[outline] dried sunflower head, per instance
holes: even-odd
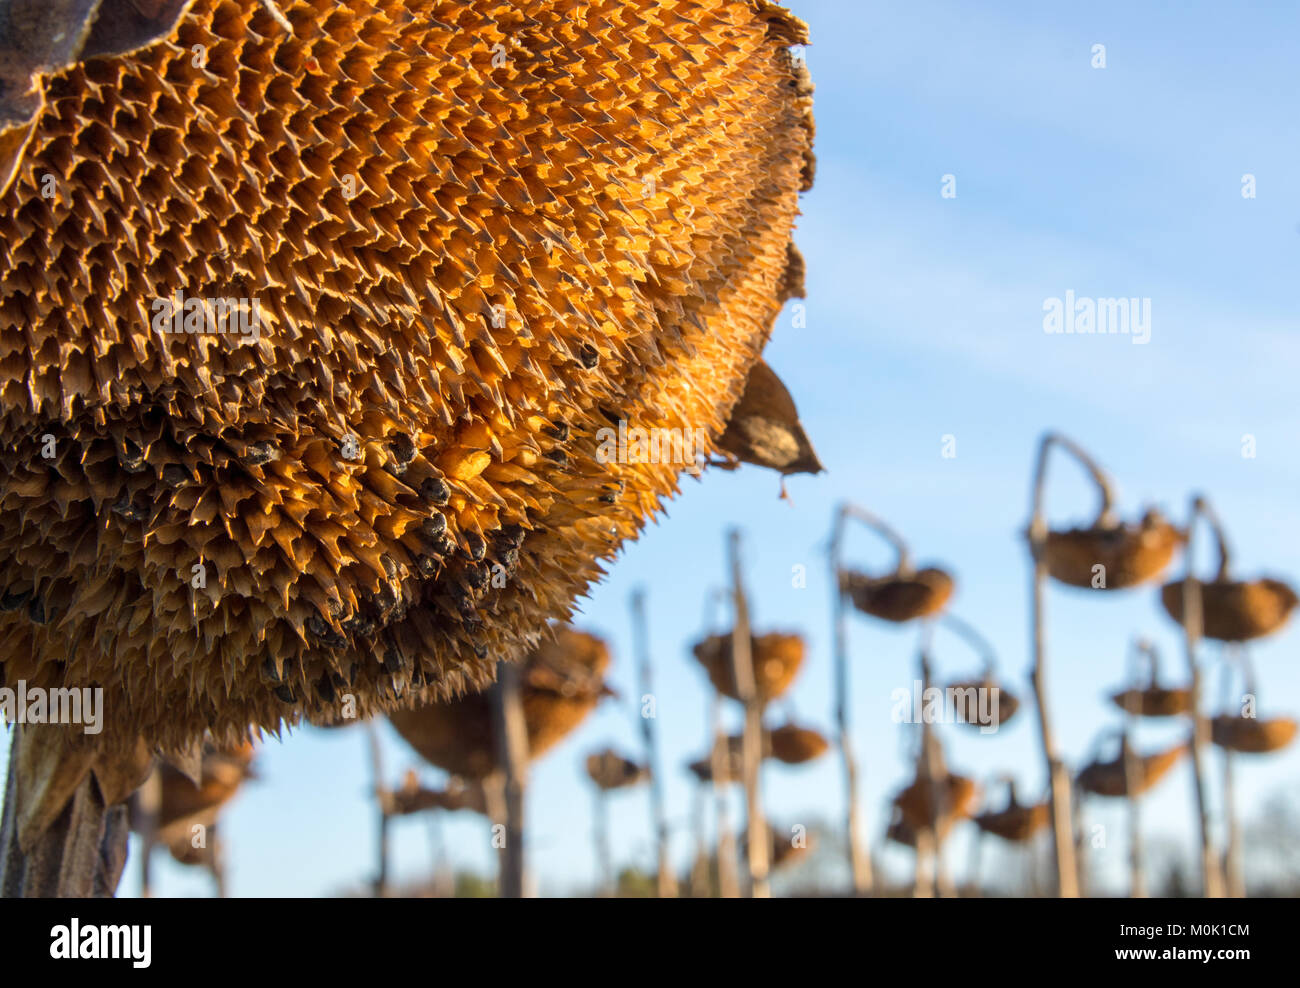
[[[588,776],[599,789],[606,791],[638,785],[648,778],[646,767],[621,755],[613,749],[604,749],[587,756],[584,764]]]
[[[803,663],[805,655],[805,643],[801,636],[790,633],[773,632],[751,637],[751,656],[758,702],[765,704],[780,697],[788,690]],[[705,669],[711,683],[718,692],[733,699],[740,699],[732,658],[732,634],[710,636],[693,645],[693,654]]]
[[[537,758],[577,727],[609,692],[602,681],[609,662],[609,651],[604,642],[592,635],[562,627],[523,660],[522,705],[531,758]],[[472,693],[457,698],[426,704],[412,709],[394,711],[388,716],[399,733],[427,762],[468,780],[481,779],[496,770],[499,764],[490,697],[483,693]]]
[[[1236,581],[1221,575],[1215,581],[1201,583],[1203,633],[1207,638],[1229,642],[1243,642],[1266,636],[1279,630],[1286,624],[1300,599],[1288,584],[1277,579],[1263,578],[1251,581]],[[1180,623],[1183,619],[1183,596],[1185,580],[1165,584],[1161,589],[1162,605],[1171,618]]]
[[[280,2],[289,32],[256,0],[196,0],[185,8],[140,0],[158,39],[47,59],[36,104],[0,120],[12,180],[0,206],[0,425],[9,441],[0,460],[0,631],[9,643],[0,674],[44,688],[93,683],[105,689],[106,742],[185,746],[209,730],[218,743],[304,715],[329,718],[350,701],[362,716],[486,683],[495,660],[523,652],[675,490],[685,463],[601,461],[599,431],[617,424],[721,435],[782,302],[800,280],[789,234],[812,172],[810,94],[787,48],[806,41],[803,25],[766,0],[610,0],[594,3],[409,0]],[[106,1],[103,19],[126,10]]]

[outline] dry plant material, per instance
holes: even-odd
[[[1183,715],[1190,711],[1191,703],[1191,689],[1176,687],[1164,687],[1153,681],[1143,688],[1132,688],[1111,694],[1110,700],[1122,710],[1140,716],[1157,718]]]
[[[1015,787],[1010,786],[1007,807],[1001,810],[982,813],[973,817],[973,821],[981,830],[1013,843],[1025,843],[1049,826],[1051,821],[1050,804],[1046,801],[1030,805],[1023,805],[1018,802]]]
[[[798,862],[811,850],[814,843],[814,836],[805,832],[797,843],[793,837],[787,836],[777,828],[768,826],[769,850],[768,858],[770,870],[784,869]],[[742,851],[747,855],[748,843],[747,839],[742,842]]]
[[[1079,772],[1076,780],[1079,787],[1087,792],[1104,797],[1124,797],[1143,794],[1153,788],[1188,751],[1188,745],[1184,743],[1165,750],[1142,756],[1137,759],[1137,779],[1134,792],[1129,792],[1125,769],[1125,743],[1121,742],[1119,755],[1112,761],[1093,760]]]
[[[1182,715],[1191,712],[1192,692],[1190,688],[1174,688],[1161,686],[1159,674],[1159,654],[1153,645],[1145,639],[1137,639],[1133,645],[1135,658],[1145,658],[1147,672],[1145,684],[1142,684],[1140,671],[1135,671],[1131,681],[1140,684],[1112,694],[1110,700],[1122,710],[1133,715],[1149,717],[1165,717]]]
[[[909,822],[901,808],[896,805],[893,808],[891,819],[886,832],[886,839],[916,850],[920,828]],[[959,818],[951,815],[944,815],[939,822],[937,837],[940,843],[946,840]],[[927,820],[926,827],[930,826]]]
[[[829,749],[829,741],[817,731],[790,723],[763,733],[763,744],[762,753],[764,758],[773,758],[786,764],[795,765],[807,763],[819,757]],[[725,771],[725,777],[719,780],[724,783],[740,782],[743,736],[733,735],[722,739],[721,763]],[[687,767],[701,782],[708,782],[713,780],[713,758],[705,757],[689,763]]]
[[[1141,689],[1133,688],[1111,694],[1110,700],[1121,709],[1127,712],[1146,717],[1168,717],[1186,714],[1190,710],[1191,694],[1190,690],[1185,688],[1168,688],[1152,685]]]
[[[807,763],[818,758],[829,750],[829,740],[818,731],[790,723],[773,729],[768,733],[767,746],[770,756],[786,764],[794,765]]]
[[[390,816],[407,816],[432,810],[455,811],[468,810],[487,816],[486,795],[482,786],[478,782],[464,780],[453,776],[445,789],[431,789],[421,786],[417,773],[412,770],[406,773],[401,788],[383,793],[383,811]]]
[[[762,360],[751,368],[744,392],[731,414],[727,427],[718,441],[719,448],[742,462],[770,468],[784,475],[803,473],[816,474],[824,470],[800,421],[793,398],[776,373]]]
[[[126,53],[170,35],[188,0],[6,0],[0,7],[0,196],[10,187],[45,106],[45,80],[88,58]]]
[[[978,680],[963,681],[947,686],[947,695],[951,697],[957,716],[961,723],[980,728],[997,728],[1008,722],[1017,713],[1021,702],[1014,694],[998,685],[996,680],[990,673]],[[998,701],[996,713],[990,708],[984,711],[980,699],[981,692],[995,691]]]
[[[751,636],[751,653],[759,703],[766,704],[783,695],[791,685],[803,662],[805,655],[805,643],[798,634],[773,632],[759,636]],[[740,700],[732,666],[730,634],[710,636],[693,646],[693,654],[705,668],[711,683],[718,692],[732,699]]]
[[[1251,581],[1233,581],[1221,573],[1213,582],[1201,582],[1203,636],[1225,642],[1244,642],[1263,637],[1280,630],[1290,617],[1298,602],[1297,594],[1287,583],[1267,577]],[[1165,584],[1161,590],[1162,605],[1171,618],[1181,624],[1183,617],[1183,580]]]
[[[530,757],[536,759],[576,728],[609,692],[602,681],[610,660],[608,646],[596,636],[563,627],[526,657],[523,663],[522,700]],[[481,692],[408,710],[395,711],[388,717],[399,734],[429,763],[468,780],[482,780],[498,768],[497,749],[494,737],[490,697]]]
[[[588,776],[597,787],[603,791],[608,791],[638,785],[648,780],[648,773],[644,766],[622,756],[612,749],[605,749],[587,756],[585,767]]]
[[[919,618],[934,616],[944,609],[952,594],[955,584],[950,573],[935,567],[928,567],[918,570],[899,570],[881,577],[872,577],[861,573],[845,571],[842,577],[842,587],[856,609],[871,616],[894,623],[902,623]]]
[[[1244,717],[1232,715],[1220,715],[1212,719],[1211,726],[1212,743],[1234,752],[1260,754],[1275,752],[1288,746],[1295,738],[1297,731],[1297,722],[1290,717],[1267,718]]]
[[[168,828],[178,824],[182,825],[201,814],[213,814],[233,798],[243,783],[254,776],[252,766],[254,747],[249,741],[233,749],[222,750],[209,746],[202,756],[200,779],[197,785],[184,772],[164,760],[158,770],[161,776],[161,800],[158,813],[158,830],[164,840]]]
[[[1167,584],[1161,589],[1161,601],[1166,612],[1179,623],[1184,623],[1184,597],[1187,590],[1198,591],[1200,600],[1200,634],[1204,637],[1225,642],[1240,643],[1269,635],[1281,629],[1297,605],[1298,599],[1292,587],[1280,580],[1266,577],[1250,581],[1235,580],[1231,577],[1232,556],[1225,529],[1216,512],[1204,498],[1198,496],[1193,501],[1193,525],[1197,516],[1206,519],[1214,534],[1218,556],[1218,566],[1214,579],[1208,582],[1198,581],[1188,588],[1187,578]]]
[[[718,781],[722,784],[739,783],[742,779],[743,736],[732,735],[719,739],[714,748],[722,768],[722,776]],[[714,778],[714,759],[711,754],[687,764],[688,770],[693,773],[700,782],[712,782]],[[765,749],[768,748],[765,737]]]
[[[165,760],[157,768],[160,778],[160,794],[155,837],[157,843],[166,846],[172,857],[183,865],[211,865],[216,842],[211,834],[197,848],[193,841],[196,825],[210,832],[215,828],[220,811],[237,793],[245,781],[255,777],[252,764],[255,749],[250,741],[225,750],[207,744],[202,753],[198,784],[186,772]]]
[[[688,763],[687,768],[700,783],[711,783],[714,779],[714,773],[711,758],[705,757]],[[729,784],[741,781],[742,773],[738,758],[724,763],[725,772],[724,777],[718,780],[721,784]]]
[[[1090,527],[1048,532],[1042,549],[1050,576],[1065,585],[1088,589],[1118,590],[1139,586],[1157,578],[1168,567],[1185,536],[1153,507],[1147,510],[1138,524],[1126,523],[1109,518],[1100,519]]]
[[[789,287],[797,196],[811,181],[811,102],[787,48],[807,41],[803,25],[771,2],[501,2],[497,0],[295,0],[278,3],[291,32],[256,0],[196,0],[162,38],[130,54],[79,61],[73,52],[37,53],[14,83],[39,77],[38,105],[0,119],[0,155],[17,166],[0,208],[0,540],[4,679],[36,687],[103,686],[107,744],[183,747],[209,730],[219,744],[302,717],[329,719],[348,692],[364,716],[486,684],[496,658],[520,656],[676,490],[683,463],[599,463],[597,430],[616,424],[722,434]],[[257,336],[172,333],[156,303],[178,299],[256,299]],[[157,17],[174,15],[173,4],[147,3]]]
[[[972,778],[946,772],[941,778],[943,811],[938,814],[939,826],[939,840],[943,839],[956,821],[971,816],[978,798],[978,787]],[[918,778],[895,795],[893,805],[901,812],[903,822],[913,830],[929,827],[936,814],[933,804],[935,788],[928,779]]]

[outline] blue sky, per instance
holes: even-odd
[[[1239,576],[1296,574],[1300,524],[1293,506],[1300,481],[1300,341],[1295,273],[1300,256],[1300,126],[1295,118],[1300,7],[1283,3],[891,4],[798,0],[791,7],[811,25],[819,168],[795,237],[808,262],[806,328],[794,329],[789,311],[779,319],[766,355],[790,387],[829,473],[790,481],[793,504],[778,501],[776,476],[753,468],[694,480],[582,604],[581,625],[611,638],[614,683],[628,700],[637,693],[627,600],[635,585],[647,586],[674,855],[689,859],[692,782],[681,765],[704,751],[706,692],[688,646],[699,635],[705,597],[726,578],[725,529],[741,526],[757,628],[801,630],[811,648],[791,697],[799,720],[831,730],[830,598],[824,550],[835,504],[850,498],[889,520],[911,541],[916,557],[949,566],[960,581],[952,608],[994,642],[1009,688],[1028,699],[1028,566],[1023,542],[1034,448],[1043,429],[1058,428],[1085,445],[1116,478],[1126,513],[1155,502],[1181,519],[1191,490],[1206,490],[1229,528]],[[226,815],[233,895],[321,895],[358,883],[372,871],[373,821],[363,732],[302,731],[262,750],[261,775]],[[1102,696],[1122,679],[1131,635],[1154,637],[1172,679],[1184,670],[1179,638],[1150,589],[1103,596],[1052,588],[1048,601],[1054,714],[1064,756],[1080,765],[1099,730],[1118,723]],[[563,893],[591,881],[590,797],[580,764],[585,753],[609,742],[636,753],[638,728],[627,703],[610,703],[535,768],[531,793],[532,864],[543,892]],[[917,634],[855,619],[851,631],[855,741],[864,776],[861,797],[871,842],[879,843],[890,793],[905,779],[905,728],[890,721],[890,691],[911,685]],[[981,779],[1012,771],[1031,796],[1043,788],[1034,716],[1029,708],[993,737],[942,726],[950,766]],[[1077,295],[1151,298],[1152,340],[1142,347],[1123,336],[1052,336],[1042,332],[1043,301],[1072,289]],[[809,767],[765,770],[769,814],[782,824],[843,819],[839,760],[831,754]],[[1297,712],[1296,627],[1252,648],[1261,687],[1261,712]],[[1249,815],[1271,791],[1298,787],[1300,745],[1281,755],[1239,760],[1238,809]],[[1145,830],[1190,845],[1191,776],[1181,768],[1149,799]],[[645,792],[633,791],[612,799],[613,844],[618,862],[650,862]],[[1089,520],[1094,496],[1077,468],[1061,458],[1048,497],[1056,523]],[[444,825],[449,852],[459,865],[492,868],[486,825],[463,814]],[[1126,853],[1120,811],[1090,803],[1087,821],[1107,827],[1107,848],[1094,852],[1100,872],[1120,883]],[[431,854],[425,823],[398,824],[394,862],[401,878],[427,871]],[[977,660],[959,640],[941,633],[935,657],[942,678],[975,670]],[[161,873],[161,894],[205,893],[204,880],[168,864]],[[863,566],[883,567],[889,552],[862,532],[849,553]],[[416,758],[385,728],[388,773],[395,780]],[[1178,727],[1143,727],[1142,746],[1171,744]],[[911,867],[908,854],[890,850],[881,860],[899,878]],[[960,873],[968,835],[959,832],[949,856]],[[957,198],[940,197],[943,175],[956,176]],[[1093,44],[1106,45],[1106,68],[1091,67]],[[1241,197],[1245,173],[1256,176],[1257,199]],[[807,587],[791,586],[794,565],[807,566]],[[1257,457],[1242,458],[1244,434],[1256,436]],[[956,437],[957,457],[941,457],[943,436]],[[1218,810],[1218,754],[1209,759]]]

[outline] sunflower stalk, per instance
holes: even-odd
[[[515,663],[504,661],[498,663],[497,682],[491,692],[494,731],[498,756],[498,784],[501,794],[500,807],[504,814],[504,845],[501,849],[499,884],[499,895],[504,898],[522,898],[525,894],[525,831],[524,822],[529,744],[521,697],[520,673]]]
[[[1110,479],[1083,449],[1064,436],[1049,432],[1041,439],[1035,470],[1031,519],[1028,531],[1031,553],[1031,645],[1034,658],[1031,679],[1039,717],[1040,739],[1050,790],[1057,895],[1062,898],[1076,898],[1079,894],[1079,878],[1071,802],[1071,786],[1069,772],[1058,753],[1048,699],[1045,617],[1045,590],[1048,574],[1044,548],[1048,531],[1044,506],[1050,451],[1058,446],[1068,452],[1083,465],[1098,488],[1100,501],[1097,524],[1114,523],[1114,496]]]
[[[1220,572],[1224,572],[1228,559],[1221,525],[1205,498],[1197,494],[1192,499],[1185,544],[1185,575],[1182,587],[1183,625],[1186,657],[1190,675],[1190,715],[1192,723],[1189,740],[1194,783],[1196,818],[1201,855],[1202,893],[1205,898],[1218,898],[1223,896],[1222,873],[1210,830],[1207,787],[1203,769],[1203,753],[1209,741],[1209,721],[1201,715],[1202,671],[1197,655],[1203,632],[1203,618],[1201,584],[1194,572],[1196,527],[1198,519],[1205,519],[1215,532],[1220,548]]]
[[[835,519],[830,546],[830,564],[833,592],[834,690],[838,738],[846,796],[846,829],[852,887],[855,895],[870,895],[873,890],[874,879],[871,858],[862,839],[857,796],[858,786],[858,769],[853,749],[850,722],[850,689],[847,635],[847,594],[844,586],[842,561],[843,543],[847,521],[853,517],[884,536],[896,549],[900,569],[909,559],[906,544],[896,532],[861,508],[847,503],[841,505]]]
[[[747,808],[747,854],[751,898],[769,898],[769,837],[761,800],[762,726],[763,705],[758,692],[752,653],[753,642],[747,597],[744,588],[740,554],[741,540],[739,531],[733,529],[729,535],[729,550],[734,612],[731,648],[734,678],[744,711],[742,758],[742,772]]]
[[[648,775],[650,799],[651,832],[655,835],[657,863],[656,889],[659,898],[676,897],[676,885],[669,856],[669,836],[662,779],[658,757],[655,732],[656,718],[639,708],[640,727],[644,746],[646,771]],[[642,703],[653,700],[653,673],[645,608],[645,592],[639,589],[633,595],[631,601],[634,636],[638,661]]]

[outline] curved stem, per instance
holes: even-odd
[[[1032,666],[1031,677],[1039,720],[1041,744],[1050,790],[1057,895],[1062,898],[1078,898],[1080,882],[1076,851],[1070,773],[1057,752],[1048,702],[1045,618],[1045,588],[1048,576],[1043,546],[1047,536],[1047,526],[1043,505],[1045,494],[1049,453],[1054,446],[1061,446],[1083,464],[1098,487],[1101,499],[1097,524],[1114,524],[1112,487],[1108,477],[1084,451],[1070,440],[1056,433],[1046,433],[1040,442],[1035,470],[1030,524],[1028,530],[1032,568],[1030,585]]]
[[[1198,519],[1204,520],[1209,526],[1215,538],[1219,561],[1214,582],[1223,582],[1229,578],[1231,559],[1231,552],[1224,527],[1219,517],[1207,499],[1199,494],[1192,499],[1192,514],[1188,524],[1187,536],[1190,547],[1192,535],[1192,528]],[[1188,569],[1190,574],[1192,563],[1188,549],[1189,558]]]
[[[1258,702],[1257,683],[1248,651],[1239,643],[1230,643],[1225,646],[1221,653],[1221,662],[1223,669],[1221,684],[1221,710],[1234,716],[1241,716],[1241,699],[1235,698],[1232,692],[1233,671],[1240,671],[1243,693],[1254,698],[1257,708]]]
[[[945,613],[938,619],[939,623],[946,625],[968,644],[976,652],[983,658],[986,679],[992,680],[996,669],[996,653],[990,642],[971,625],[962,619],[950,614]]]
[[[706,593],[704,602],[703,617],[703,637],[707,638],[711,636],[717,626],[717,617],[721,610],[721,606],[728,597],[727,591],[716,587]]]
[[[993,792],[993,786],[1006,785],[1008,794],[1008,809],[1017,805],[1017,793],[1015,776],[1011,773],[1007,772],[994,775],[988,777],[988,787],[986,791],[983,805],[987,808],[991,803],[987,796]]]
[[[1111,525],[1115,523],[1113,482],[1107,473],[1077,444],[1061,434],[1048,432],[1040,441],[1035,473],[1030,532],[1031,538],[1036,544],[1046,536],[1046,522],[1043,509],[1045,494],[1048,458],[1052,447],[1059,447],[1070,454],[1086,469],[1097,488],[1100,496],[1100,503],[1096,525]]]
[[[1242,667],[1243,683],[1246,693],[1255,698],[1256,703],[1258,707],[1258,690],[1253,665],[1249,653],[1245,648],[1238,646],[1236,650],[1238,660]]]
[[[1149,639],[1143,638],[1134,638],[1130,644],[1131,682],[1135,688],[1142,688],[1142,659],[1146,659],[1147,682],[1148,686],[1153,687],[1157,686],[1159,667],[1159,652]]]
[[[911,575],[913,569],[909,547],[900,534],[880,518],[859,506],[844,501],[838,510],[832,534],[831,545],[831,560],[833,570],[838,578],[841,568],[843,542],[848,519],[857,520],[878,534],[895,549],[897,556],[896,570],[903,575]]]

